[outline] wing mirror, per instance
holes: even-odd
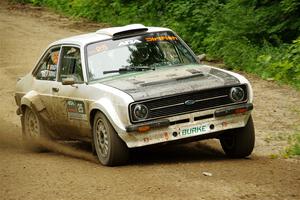
[[[71,85],[75,84],[75,79],[73,78],[64,78],[62,81],[62,85]]]
[[[206,54],[202,54],[197,56],[199,62],[207,60],[206,59]]]

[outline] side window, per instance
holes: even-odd
[[[39,66],[37,71],[36,74],[36,78],[39,80],[48,80],[52,81],[56,80],[57,68],[58,60],[59,56],[60,48],[53,48],[55,49],[50,49],[45,55],[39,63],[38,66]]]
[[[74,79],[76,83],[82,83],[83,81],[83,76],[81,60],[80,55],[80,49],[75,47],[62,47],[61,58],[60,62],[60,66],[59,81],[61,81],[66,78],[72,78]]]

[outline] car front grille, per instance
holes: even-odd
[[[129,109],[131,114],[130,118],[132,123],[148,121],[150,120],[167,117],[183,114],[189,113],[221,107],[229,105],[234,105],[244,103],[248,100],[247,85],[239,85],[245,92],[244,98],[238,102],[234,102],[230,97],[230,91],[233,86],[229,86],[220,88],[216,88],[207,90],[196,91],[185,93],[167,96],[162,97],[154,99],[150,99],[134,102],[130,104]],[[135,104],[144,104],[149,110],[147,119],[142,120],[136,120],[132,117],[133,109]]]

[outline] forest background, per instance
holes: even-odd
[[[280,83],[286,83],[300,89],[300,0],[159,0],[81,0],[13,0],[22,3],[30,3],[36,6],[44,6],[49,7],[68,16],[83,18],[97,22],[106,23],[110,26],[124,25],[134,23],[141,23],[145,25],[169,27],[179,34],[197,54],[205,53],[210,61],[219,61],[224,62],[226,68],[244,71],[257,74],[265,79],[278,81]]]

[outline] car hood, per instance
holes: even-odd
[[[226,71],[205,65],[185,65],[187,66],[166,67],[158,68],[154,71],[147,71],[114,76],[103,79],[99,82],[106,85],[116,88],[130,95],[136,101],[144,99],[154,98],[162,96],[171,95],[178,93],[182,93],[196,90],[200,90],[224,86],[229,85],[235,85],[240,83],[238,79]]]

